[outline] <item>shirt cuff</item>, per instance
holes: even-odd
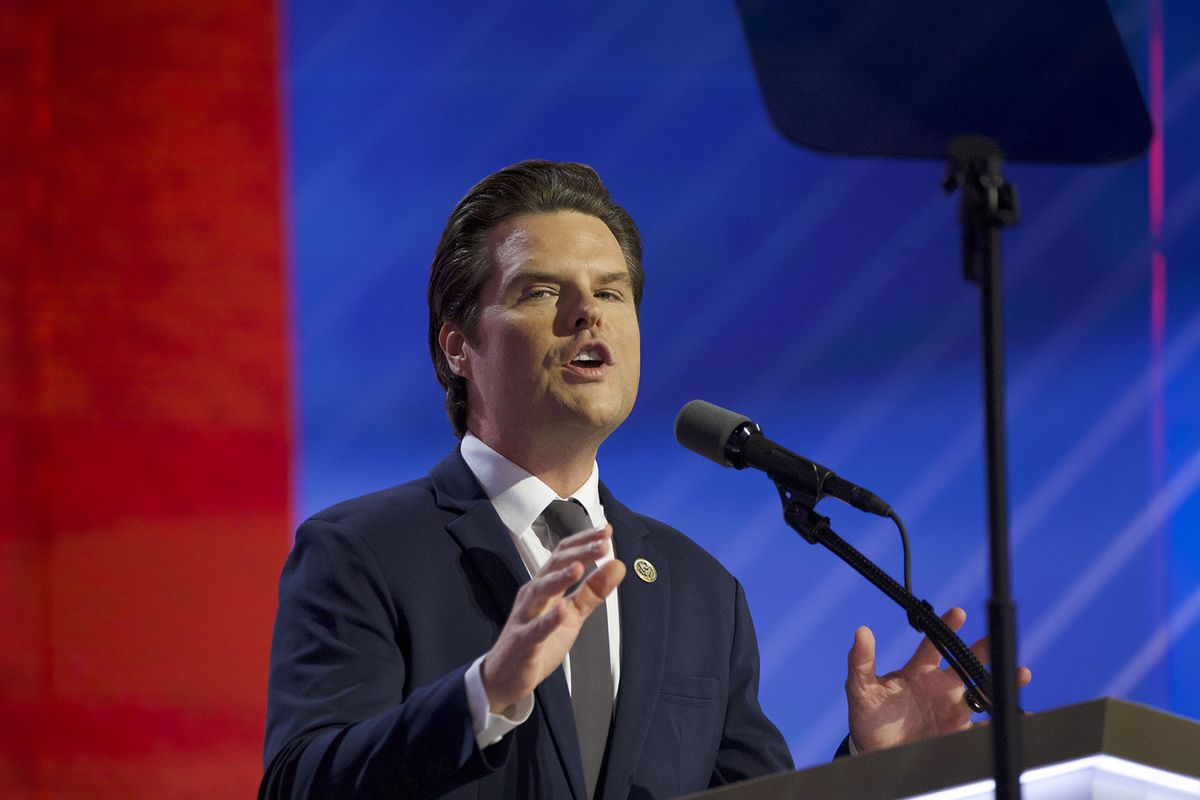
[[[528,719],[534,707],[534,699],[532,694],[498,714],[491,713],[489,700],[482,682],[481,669],[486,654],[477,658],[468,669],[464,677],[465,686],[477,747],[482,750],[498,742],[509,732]]]

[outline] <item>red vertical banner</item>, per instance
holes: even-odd
[[[289,537],[290,411],[281,186],[280,112],[276,8],[269,2],[134,0],[116,3],[18,2],[0,3],[0,405],[0,617],[0,796],[7,798],[227,797],[252,795],[259,775],[267,658],[276,579]]]

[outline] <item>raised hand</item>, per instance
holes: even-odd
[[[876,676],[874,635],[869,628],[861,627],[855,631],[855,640],[848,657],[848,675],[846,683],[851,738],[858,752],[877,750],[967,728],[971,725],[971,711],[964,699],[964,688],[958,675],[949,667],[940,668],[941,655],[927,637],[923,639],[910,659],[901,669],[882,676]],[[960,608],[952,608],[941,617],[951,630],[958,631],[966,621],[966,613]],[[988,663],[988,643],[986,637],[973,643],[970,649],[983,665]],[[1032,676],[1027,668],[1021,667],[1017,675],[1018,686],[1029,684]]]
[[[499,637],[484,659],[481,669],[481,678],[493,713],[498,713],[525,698],[562,663],[573,644],[584,621],[620,583],[626,572],[625,564],[615,559],[598,568],[569,595],[564,592],[584,575],[585,568],[608,552],[611,546],[612,526],[602,529],[575,534],[562,540],[542,567],[518,592],[513,608]]]

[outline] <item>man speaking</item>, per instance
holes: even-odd
[[[786,743],[758,705],[758,649],[743,590],[730,574],[684,534],[624,507],[599,480],[596,451],[632,410],[640,371],[641,244],[636,227],[589,166],[529,160],[501,170],[474,186],[452,212],[434,257],[428,289],[431,353],[459,445],[422,479],[336,505],[303,522],[282,574],[271,661],[264,777],[259,794],[265,798],[667,798],[793,767]],[[856,633],[847,683],[852,747],[874,749],[966,727],[970,714],[956,678],[939,670],[937,652],[925,642],[903,670],[877,678],[872,634],[864,628]],[[965,616],[955,608],[945,618],[956,629]]]

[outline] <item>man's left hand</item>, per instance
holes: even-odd
[[[849,708],[850,736],[858,753],[878,750],[968,728],[971,724],[971,711],[964,699],[965,690],[959,676],[950,667],[940,668],[941,655],[929,639],[924,638],[910,660],[901,669],[882,676],[876,676],[874,635],[869,628],[861,627],[856,630],[854,644],[849,654],[846,690]],[[959,608],[952,608],[941,617],[951,630],[957,631],[965,622],[966,612]],[[971,645],[971,650],[983,665],[988,663],[988,645],[986,637]],[[1017,671],[1018,686],[1029,684],[1031,672],[1023,667]]]

